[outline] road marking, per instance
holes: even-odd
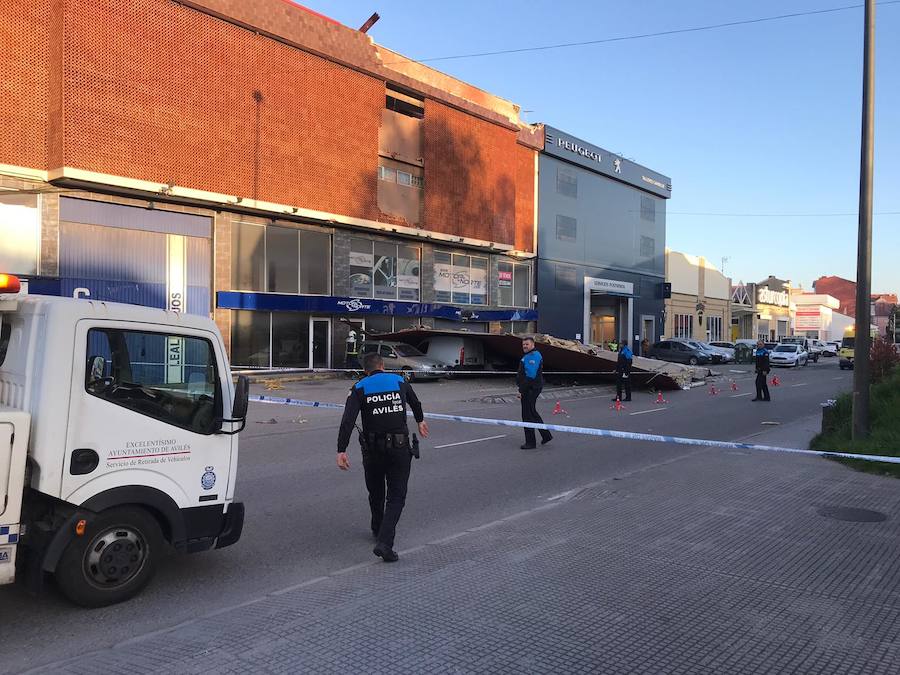
[[[790,385],[792,387],[796,387],[807,386],[808,383],[800,383],[796,384]]]
[[[731,394],[730,398],[735,398],[740,397],[749,396],[753,394],[753,392],[748,392],[740,394],[732,395]]]
[[[843,380],[845,376],[841,376],[833,378],[833,380]]]
[[[659,412],[662,411],[667,410],[667,407],[659,407],[661,408],[657,408],[641,411],[634,412],[628,414],[632,415],[639,415],[649,413]]]
[[[494,440],[506,437],[508,435],[504,434],[503,435],[499,435],[453,443],[441,445],[433,446],[437,449],[440,449],[458,446],[468,444],[479,442],[483,441]]]

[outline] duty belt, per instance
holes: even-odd
[[[370,449],[374,450],[395,448],[393,449],[404,449],[409,447],[409,433],[389,433],[369,432],[365,434],[366,446]]]

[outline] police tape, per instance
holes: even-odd
[[[234,375],[247,375],[262,376],[269,375],[337,373],[362,374],[362,368],[283,368],[241,367],[231,370]],[[384,372],[403,374],[420,375],[425,374],[499,376],[516,376],[518,371],[484,370],[459,370],[452,368],[391,369],[384,368]],[[544,371],[543,375],[615,375],[617,371]],[[644,372],[635,372],[635,374],[648,375],[669,374],[662,371],[648,371]]]
[[[483,425],[522,428],[627,440],[655,442],[682,445],[774,452],[832,458],[840,458],[896,464],[900,464],[900,457],[848,453],[833,451],[819,451],[727,441],[692,438],[563,425],[534,423],[509,420],[474,417],[436,413],[424,413],[427,419],[441,420]],[[292,406],[340,410],[344,408],[342,404],[258,395],[250,396],[250,401],[255,402]]]

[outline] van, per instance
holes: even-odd
[[[419,350],[430,357],[448,364],[454,370],[481,369],[485,368],[484,345],[478,338],[447,335],[427,337],[418,346]]]

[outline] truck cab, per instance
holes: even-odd
[[[234,387],[221,335],[211,319],[158,309],[81,299],[29,296],[9,284],[0,298],[0,583],[9,583],[17,576],[36,589],[46,575],[53,575],[63,593],[77,605],[100,606],[125,600],[140,591],[149,581],[166,548],[186,553],[227,546],[240,539],[244,508],[234,497],[238,452],[237,434],[245,424],[248,393],[246,377]]]

